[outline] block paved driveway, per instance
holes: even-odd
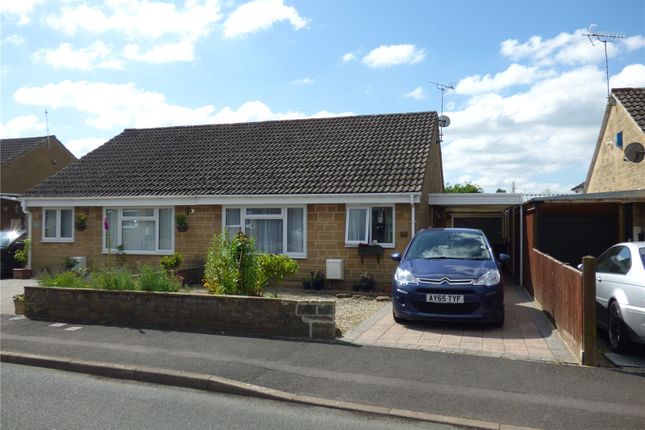
[[[554,326],[538,308],[528,293],[514,282],[506,281],[505,298],[506,315],[503,329],[485,325],[426,322],[412,322],[404,325],[395,323],[392,318],[391,304],[387,306],[358,327],[344,339],[358,344],[409,349],[428,350],[537,361],[567,363],[578,363],[574,355],[565,345]]]

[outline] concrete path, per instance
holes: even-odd
[[[6,279],[2,279],[0,282],[0,314],[13,314],[14,312],[13,296],[24,293],[24,286],[34,285],[38,285],[37,280],[29,279],[31,280]]]
[[[467,324],[414,322],[403,325],[393,322],[391,305],[385,308],[346,336],[346,340],[362,345],[446,352],[535,361],[566,363],[578,363],[577,359],[564,343],[555,328],[538,308],[525,290],[512,282],[507,282],[505,292],[506,319],[503,329],[479,324]]]

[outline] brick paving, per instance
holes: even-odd
[[[579,363],[574,355],[565,345],[554,326],[536,306],[526,291],[513,282],[507,282],[505,293],[506,319],[503,328],[499,328],[480,324],[456,324],[429,322],[412,322],[404,325],[395,323],[392,318],[390,305],[383,309],[348,335],[345,340],[364,345],[450,352],[536,361],[567,363]]]

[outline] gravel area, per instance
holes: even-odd
[[[334,300],[336,303],[336,327],[341,330],[342,335],[345,335],[361,323],[378,311],[385,307],[390,300],[389,296],[383,295],[360,294],[345,291],[329,292],[322,292],[318,293],[303,291],[282,289],[278,293],[278,297],[281,298],[299,300]]]

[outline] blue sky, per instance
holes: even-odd
[[[319,116],[440,110],[440,92],[430,81],[455,84],[445,96],[444,111],[451,119],[442,143],[445,180],[452,183],[472,180],[493,193],[497,188],[527,192],[564,192],[584,180],[600,127],[606,101],[603,44],[592,45],[583,33],[594,23],[597,31],[624,33],[626,37],[608,45],[611,87],[645,86],[645,4],[642,0],[594,1],[554,1],[524,2],[504,1],[254,0],[191,0],[183,2],[124,0],[92,1],[4,0],[0,3],[2,78],[0,133],[4,138],[45,135],[45,108],[49,113],[49,130],[80,157],[126,128],[296,118]]]

